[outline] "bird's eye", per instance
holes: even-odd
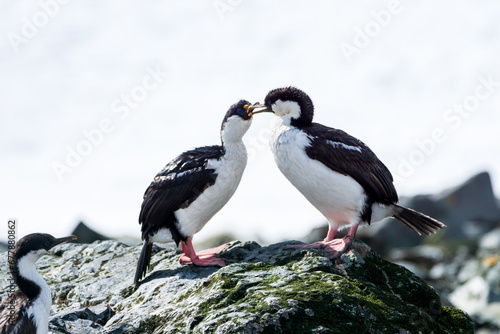
[[[271,106],[271,101],[268,101],[267,104],[269,106]]]
[[[237,113],[239,114],[243,114],[244,110],[243,112],[243,109],[239,108],[238,110],[237,108]]]
[[[45,246],[43,247],[48,247],[52,244],[51,243],[50,241],[45,241],[43,245]]]

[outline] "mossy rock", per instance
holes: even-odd
[[[113,316],[99,328],[99,333],[342,333],[473,333],[473,323],[467,314],[455,308],[443,307],[439,298],[432,287],[403,267],[383,260],[364,243],[355,241],[349,251],[333,264],[320,250],[284,250],[288,242],[262,247],[255,243],[234,242],[221,255],[229,265],[223,268],[183,266],[178,263],[179,253],[175,250],[155,247],[151,270],[137,289],[130,288],[140,247],[129,247],[109,241],[86,245],[65,245],[53,255],[42,259],[41,267],[55,295],[53,311],[60,312],[77,302],[90,307],[106,302],[113,310]],[[60,324],[65,322],[56,313],[51,324],[53,333],[66,333]],[[82,333],[97,333],[95,325]],[[66,330],[70,323],[66,322]]]

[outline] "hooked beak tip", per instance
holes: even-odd
[[[77,237],[73,235],[71,236],[65,237],[56,239],[56,241],[53,246],[59,245],[59,244],[67,242],[76,240],[77,238]]]
[[[248,109],[248,114],[249,116],[253,116],[255,114],[265,112],[273,112],[271,108],[268,106],[256,102],[251,106]],[[254,109],[259,109],[257,108],[262,108],[264,109],[256,110]]]

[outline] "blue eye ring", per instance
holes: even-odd
[[[237,108],[237,113],[239,114],[243,114],[244,110],[243,112],[243,109],[239,108],[238,110]]]
[[[270,106],[271,106],[271,101],[268,101],[267,105]]]
[[[50,241],[46,241],[43,243],[44,247],[48,247],[52,244],[51,243]]]

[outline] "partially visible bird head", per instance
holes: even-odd
[[[251,124],[251,115],[248,111],[252,110],[251,103],[245,100],[240,100],[240,101],[232,105],[227,112],[223,120],[221,128],[221,133],[222,141],[225,143],[229,142],[240,141],[249,128]]]
[[[257,106],[265,108],[260,110],[250,112],[251,115],[262,112],[272,112],[276,115],[283,118],[284,122],[296,126],[306,126],[312,123],[314,111],[314,107],[312,101],[308,95],[300,89],[293,87],[287,87],[283,88],[279,88],[269,91],[264,100],[264,104]]]
[[[49,234],[41,233],[34,233],[25,236],[19,240],[16,244],[14,248],[13,254],[13,258],[16,262],[26,257],[29,262],[35,262],[42,256],[47,253],[50,249],[59,244],[76,239],[76,237],[72,236],[61,238],[56,238]]]

